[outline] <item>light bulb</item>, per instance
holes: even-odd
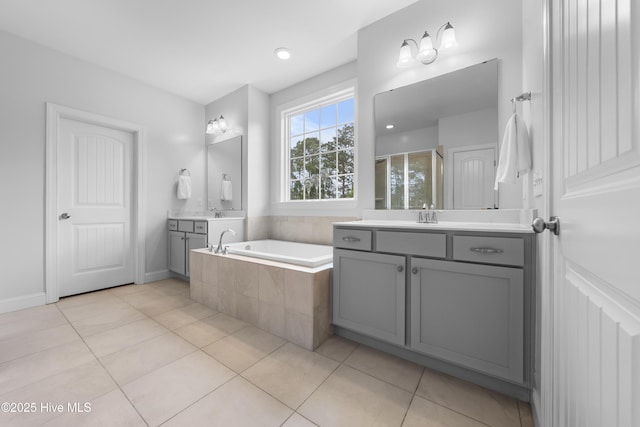
[[[220,132],[225,133],[227,129],[227,125],[226,120],[225,120],[223,115],[221,115],[218,121],[218,127],[220,131]]]
[[[416,55],[416,59],[424,64],[429,64],[433,62],[437,59],[438,53],[436,49],[434,49],[431,37],[430,36],[427,31],[425,31],[420,43],[418,54]]]
[[[451,24],[448,21],[442,35],[442,39],[440,47],[441,50],[450,48],[455,47],[458,45],[456,38],[455,31]]]
[[[413,64],[413,59],[410,46],[405,39],[401,46],[399,57],[397,64],[398,67],[407,67]]]
[[[214,128],[214,122],[213,120],[209,120],[207,125],[205,133],[208,134],[213,134],[215,133]]]

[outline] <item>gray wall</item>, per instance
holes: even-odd
[[[145,158],[146,262],[145,268],[149,277],[160,277],[167,273],[167,248],[166,221],[167,211],[173,209],[198,209],[198,203],[205,199],[204,189],[203,106],[146,85],[116,73],[76,59],[4,32],[0,32],[0,50],[3,64],[0,69],[0,158],[2,206],[0,217],[3,244],[0,250],[0,270],[2,274],[0,285],[0,307],[9,300],[44,291],[45,113],[45,101],[139,124],[146,127],[147,133]],[[190,169],[193,185],[193,197],[186,201],[179,201],[174,194],[180,168]]]
[[[441,2],[419,1],[360,30],[358,34],[358,185],[358,208],[363,209],[374,209],[374,179],[375,139],[373,117],[373,98],[375,94],[463,68],[493,58],[500,58],[498,95],[499,115],[498,130],[501,139],[508,117],[511,113],[510,98],[522,93],[522,2],[510,0],[489,0],[480,2],[465,0],[450,0]],[[400,44],[404,38],[418,39],[426,29],[434,36],[439,27],[448,21],[454,26],[459,46],[450,53],[442,53],[436,62],[428,66],[419,66],[403,69],[396,67]],[[507,201],[503,207],[522,208],[522,183],[501,188],[500,201]]]

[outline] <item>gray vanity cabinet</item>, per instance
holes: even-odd
[[[395,228],[382,222],[371,221],[376,225],[358,226],[356,222],[334,224],[334,260],[332,294],[333,322],[337,334],[459,377],[525,400],[529,398],[532,377],[533,319],[532,315],[533,299],[535,236],[526,229],[511,231],[478,230],[422,226],[410,228],[404,222]]]
[[[411,258],[411,288],[410,292],[411,316],[410,347],[416,351],[519,383],[523,382],[524,281],[522,269],[506,267],[416,258]]]
[[[169,270],[170,270],[185,276],[190,276],[189,265],[189,255],[191,250],[203,248],[207,247],[208,242],[207,225],[207,221],[175,220],[169,220],[168,224],[169,230]]]
[[[333,324],[401,346],[405,346],[405,290],[406,286],[405,257],[401,256],[340,249],[334,249],[333,304]],[[361,245],[364,239],[360,237],[354,237],[353,231],[347,236],[342,236],[339,231],[337,237],[343,245]]]

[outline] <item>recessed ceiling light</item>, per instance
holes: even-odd
[[[388,124],[384,127],[386,127],[386,129],[391,129],[395,128],[395,125],[393,124]]]
[[[286,60],[290,58],[291,54],[288,48],[282,47],[278,48],[274,51],[274,52],[277,57],[282,60]]]

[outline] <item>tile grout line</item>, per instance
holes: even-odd
[[[136,413],[137,413],[142,421],[149,427],[149,424],[139,411],[132,401],[112,375],[110,371],[105,367],[101,360],[97,357],[93,351],[71,323],[59,307],[56,306],[61,313],[69,323],[74,330],[78,335],[86,347],[93,356],[98,364],[100,365],[105,372],[112,380],[116,387],[120,392],[127,400]],[[98,398],[102,397],[115,390],[111,390],[93,399],[94,400]]]

